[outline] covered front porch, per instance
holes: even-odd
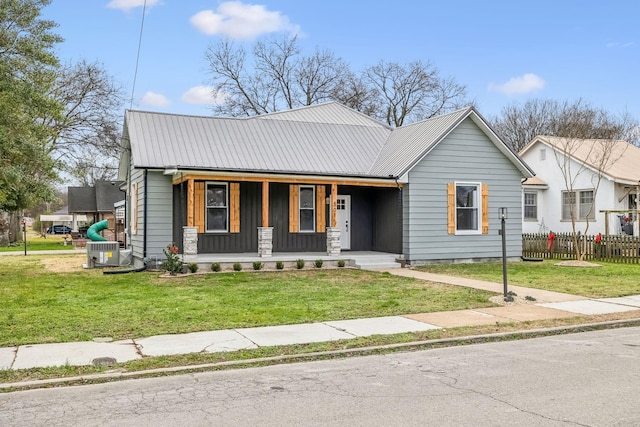
[[[233,269],[233,264],[237,262],[241,264],[244,271],[253,270],[253,262],[263,262],[263,269],[275,270],[277,261],[283,262],[285,269],[295,268],[297,260],[301,259],[305,261],[305,269],[314,268],[315,261],[319,259],[323,260],[323,268],[337,266],[339,260],[343,260],[346,266],[370,270],[380,270],[403,267],[403,263],[399,254],[371,251],[345,251],[337,255],[329,255],[324,252],[290,252],[274,253],[271,258],[265,258],[256,253],[233,253],[211,254],[200,254],[188,256],[182,255],[184,263],[197,263],[200,271],[210,271],[212,262],[219,263],[222,271]]]
[[[318,255],[338,257],[343,250],[399,253],[402,249],[402,184],[390,179],[279,175],[251,175],[235,173],[172,172],[173,176],[173,241],[178,243],[186,257],[190,258],[203,256],[212,257],[240,254],[263,258],[264,263],[290,253],[294,260],[305,254],[316,254],[313,259],[322,259]]]

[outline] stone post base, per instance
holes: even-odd
[[[184,261],[196,259],[197,255],[197,246],[198,240],[197,227],[183,226],[183,236],[182,249],[183,257]]]
[[[326,227],[327,249],[327,255],[336,256],[340,255],[341,251],[340,228],[334,227]]]
[[[258,227],[258,255],[261,257],[272,257],[273,240],[273,227]]]

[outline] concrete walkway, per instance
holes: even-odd
[[[535,303],[466,310],[323,322],[304,324],[235,329],[155,336],[137,339],[113,341],[107,338],[84,342],[26,345],[16,347],[0,348],[0,369],[22,369],[40,367],[70,365],[86,365],[113,362],[124,362],[150,356],[172,355],[203,352],[224,352],[263,347],[333,341],[374,335],[424,331],[434,329],[572,317],[578,315],[591,315],[640,310],[640,295],[617,298],[592,299],[560,293],[513,286],[509,286],[510,290],[521,296],[530,296],[536,299]],[[399,268],[388,270],[392,274],[424,280],[491,291],[502,294],[502,284],[438,275]]]

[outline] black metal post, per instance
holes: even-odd
[[[504,298],[507,298],[508,293],[507,286],[507,270],[506,247],[506,237],[505,224],[505,220],[504,215],[501,219],[501,226],[502,248],[502,253],[503,275],[503,290]]]
[[[27,241],[26,226],[26,222],[23,218],[22,223],[23,238],[24,244],[24,254],[26,257],[27,253]]]

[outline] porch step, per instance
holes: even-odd
[[[388,269],[401,268],[401,264],[395,261],[391,261],[387,258],[381,260],[370,259],[360,261],[355,259],[355,267],[365,270],[384,270]]]

